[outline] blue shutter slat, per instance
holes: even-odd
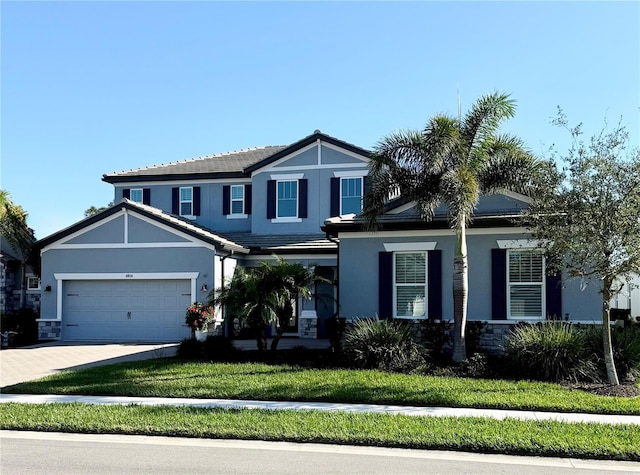
[[[130,199],[130,189],[126,188],[122,190],[122,194],[123,198]]]
[[[150,191],[152,191],[148,188],[144,188],[143,191],[143,204],[146,205],[150,205],[151,202],[150,197]]]
[[[389,252],[379,252],[379,271],[378,275],[379,285],[378,293],[379,303],[378,307],[379,318],[383,319],[392,318],[393,316],[393,253]]]
[[[250,184],[246,184],[244,190],[245,197],[244,208],[244,213],[248,215],[252,214],[252,185]]]
[[[179,188],[175,187],[173,188],[172,189],[172,214],[177,215],[179,215]]]
[[[433,319],[442,319],[442,251],[439,250],[428,251],[428,318]]]
[[[340,185],[341,181],[340,177],[332,177],[330,183],[330,217],[339,216],[340,212]]]
[[[223,186],[222,207],[222,214],[225,215],[229,215],[230,213],[230,189],[231,189],[230,185],[225,185]]]
[[[193,215],[195,216],[199,216],[201,211],[200,204],[201,206],[200,191],[200,187],[193,187]]]
[[[267,219],[274,219],[276,216],[276,180],[267,180]]]
[[[505,249],[491,249],[491,273],[492,319],[504,321],[507,317],[507,253]]]
[[[298,214],[298,218],[307,218],[307,201],[308,197],[307,195],[308,179],[301,179],[298,181],[299,189]]]
[[[546,312],[548,317],[562,319],[562,286],[560,273],[553,275],[547,275],[545,284],[546,298]]]

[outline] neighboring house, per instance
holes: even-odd
[[[339,291],[342,316],[351,319],[375,316],[382,318],[453,320],[452,282],[455,235],[448,225],[446,209],[440,208],[431,222],[425,222],[419,218],[413,204],[398,199],[389,203],[376,231],[364,231],[362,218],[352,215],[328,219],[323,229],[339,241]],[[524,228],[518,226],[515,219],[528,204],[528,198],[514,193],[481,197],[467,232],[469,275],[468,321],[486,321],[483,346],[498,351],[513,323],[524,321],[533,322],[555,319],[594,323],[601,321],[601,297],[597,283],[569,279],[565,276],[547,275],[545,258]]]
[[[190,302],[206,300],[209,291],[231,278],[236,265],[255,266],[275,253],[289,260],[314,266],[316,273],[332,281],[337,277],[337,244],[320,230],[327,217],[360,212],[370,152],[317,131],[290,146],[261,147],[131,170],[105,174],[102,180],[114,185],[114,206],[38,242],[42,259],[42,306],[39,327],[41,339],[90,340],[127,340],[174,341],[190,335],[184,323],[184,313]],[[319,283],[313,301],[300,301],[289,334],[304,337],[322,337],[326,335],[325,320],[336,313],[334,286]]]
[[[40,279],[34,270],[29,265],[24,270],[19,257],[19,252],[13,249],[9,242],[2,236],[0,236],[0,313],[9,313],[21,309],[21,298],[23,282],[26,286],[25,293],[25,307],[30,308],[37,312],[40,310]],[[22,274],[26,271],[26,275]]]

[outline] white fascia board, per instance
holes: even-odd
[[[304,177],[304,173],[291,174],[291,173],[286,174],[278,173],[272,173],[274,174],[270,174],[270,179],[273,180],[296,180],[303,179]]]
[[[119,182],[112,184],[112,186],[122,188],[137,187],[141,188],[158,185],[169,186],[188,186],[210,184],[237,184],[241,183],[250,184],[251,182],[249,178],[220,178],[216,179],[194,179],[172,180],[139,181],[123,182]]]
[[[334,177],[343,178],[361,178],[368,175],[368,169],[361,169],[359,170],[348,170],[334,171],[333,174]]]
[[[413,201],[409,201],[411,202],[406,203],[395,208],[385,213],[385,214],[394,215],[399,214],[403,212],[411,209],[415,207],[417,202]]]
[[[272,163],[271,163],[252,172],[252,177],[256,174],[260,173],[269,172],[275,172],[281,169],[291,167],[278,167],[279,164],[291,159],[297,156],[314,148],[319,146],[317,142],[315,142],[300,149],[288,154]]]
[[[343,232],[339,232],[338,237],[340,240],[345,239],[371,238],[406,237],[420,237],[451,236],[456,234],[452,229],[434,229],[432,230],[416,230],[394,231]],[[466,235],[481,235],[504,234],[518,234],[522,235],[527,234],[527,229],[520,227],[515,228],[509,227],[497,227],[495,228],[471,228],[466,230]]]
[[[500,194],[504,194],[503,195],[515,200],[530,204],[533,202],[533,199],[525,195],[515,192],[509,191],[507,191]]]
[[[383,243],[386,252],[403,251],[430,251],[435,250],[437,243],[436,241],[432,241],[428,242],[415,242],[393,243]]]

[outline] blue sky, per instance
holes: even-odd
[[[29,214],[29,223],[39,239],[83,219],[83,211],[92,205],[101,206],[113,200],[112,187],[100,180],[104,173],[263,145],[291,144],[317,129],[368,149],[390,131],[422,128],[430,116],[437,113],[457,114],[459,89],[463,113],[476,98],[495,89],[511,93],[518,105],[516,117],[504,125],[503,130],[519,135],[540,156],[554,143],[566,147],[568,135],[549,123],[561,105],[572,123],[583,122],[586,134],[601,130],[605,120],[615,124],[621,116],[637,146],[640,124],[640,2],[232,2],[17,2],[1,1],[1,185]]]

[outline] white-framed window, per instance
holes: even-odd
[[[276,218],[297,218],[298,214],[298,180],[278,180],[276,188]]]
[[[143,203],[143,189],[141,188],[137,188],[133,189],[133,187],[130,191],[130,200],[139,203]]]
[[[40,279],[36,276],[27,276],[27,290],[40,290],[41,286]]]
[[[245,205],[245,185],[231,185],[230,190],[230,215],[244,215]]]
[[[179,190],[179,210],[181,216],[193,216],[193,187],[181,187]]]
[[[545,319],[545,258],[542,250],[530,249],[507,249],[507,316],[511,319]]]
[[[427,317],[427,299],[428,295],[427,260],[428,253],[426,251],[412,252],[394,252],[393,269],[394,280],[393,284],[394,292],[394,318],[405,318],[418,319]]]
[[[340,203],[341,208],[340,213],[341,215],[348,214],[359,214],[362,210],[363,182],[363,177],[342,177],[340,185],[341,192]]]

